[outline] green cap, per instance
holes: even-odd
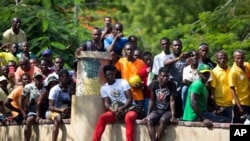
[[[199,65],[197,71],[198,69],[198,72],[202,73],[206,72],[210,72],[210,67],[208,65],[204,64],[201,64]]]

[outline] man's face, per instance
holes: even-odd
[[[209,51],[209,49],[207,45],[202,45],[202,47],[200,47],[199,52],[201,58],[207,58]]]
[[[124,50],[126,58],[127,57],[133,57],[134,53],[134,47],[133,46],[128,44],[129,45],[125,45]]]
[[[169,44],[171,43],[166,40],[161,40],[160,45],[162,49],[162,50],[167,51],[169,50],[171,44]]]
[[[101,36],[101,32],[99,30],[95,29],[92,31],[92,39],[95,41],[100,41]]]
[[[205,72],[203,73],[199,73],[200,78],[203,82],[207,82],[210,77],[210,72]]]
[[[180,41],[176,40],[175,39],[172,43],[172,49],[174,54],[176,55],[180,55],[182,51],[182,43]]]
[[[223,53],[221,53],[217,55],[217,64],[222,68],[223,68],[227,67],[228,59],[227,55]]]
[[[63,69],[64,63],[62,59],[60,58],[56,58],[55,61],[55,69],[57,70],[59,70]]]
[[[48,62],[44,60],[41,60],[41,64],[40,64],[42,72],[43,71],[47,71],[48,69]]]
[[[109,82],[111,83],[115,81],[115,71],[110,70],[105,72],[105,77],[108,83]]]
[[[36,76],[34,79],[35,84],[38,85],[42,85],[43,83],[43,76],[39,75],[40,76]]]
[[[19,61],[19,66],[20,66],[22,70],[26,72],[30,70],[30,65],[29,60],[25,60],[27,59]]]
[[[21,25],[21,20],[17,18],[14,18],[12,21],[12,27],[15,29],[20,29]]]
[[[25,43],[22,43],[22,47],[21,48],[22,52],[29,52],[29,46],[27,42],[23,42]]]
[[[104,19],[105,24],[108,23],[110,23],[111,25],[112,20],[111,22],[111,18],[107,17]]]
[[[242,67],[244,66],[245,55],[244,54],[240,52],[236,52],[235,54],[234,52],[234,62],[235,62],[237,66]]]
[[[153,57],[151,55],[147,55],[142,58],[145,64],[149,67],[153,65]]]
[[[21,81],[24,87],[27,83],[28,84],[31,83],[31,79],[30,76],[26,75],[23,75],[21,79]]]
[[[115,24],[113,30],[113,32],[114,36],[115,36],[123,32],[123,27],[119,24]]]
[[[164,84],[168,82],[170,77],[170,74],[166,72],[160,72],[158,76],[160,82]]]
[[[70,79],[69,80],[69,75],[65,74],[62,74],[59,79],[61,84],[65,85],[68,84],[68,83]]]

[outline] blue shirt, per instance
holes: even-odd
[[[121,37],[123,38],[118,39],[116,43],[114,48],[114,52],[118,55],[122,56],[122,50],[125,44],[127,43],[128,39],[125,37]],[[107,49],[112,43],[114,39],[114,38],[113,36],[109,36],[105,38],[104,43],[104,47],[107,51]]]

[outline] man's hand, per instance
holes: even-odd
[[[124,36],[123,33],[119,33],[114,37],[117,39],[119,39]]]
[[[170,120],[171,123],[176,124],[178,123],[178,120],[174,117],[173,116]]]
[[[204,119],[203,122],[207,128],[211,129],[213,126],[212,120],[211,122],[209,119]]]

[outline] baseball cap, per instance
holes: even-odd
[[[198,72],[202,73],[206,72],[210,72],[210,67],[208,65],[204,64],[200,64],[197,70],[198,70]]]
[[[42,76],[44,75],[40,72],[35,72],[34,74],[34,78],[39,77],[37,76]]]
[[[42,52],[42,56],[47,55],[52,55],[52,51],[49,49],[44,50]]]
[[[0,81],[2,81],[7,80],[5,76],[1,75],[3,76],[0,76]]]
[[[44,85],[44,86],[48,86],[50,83],[51,82],[55,81],[58,82],[58,80],[55,76],[52,76],[48,77],[48,79]]]

